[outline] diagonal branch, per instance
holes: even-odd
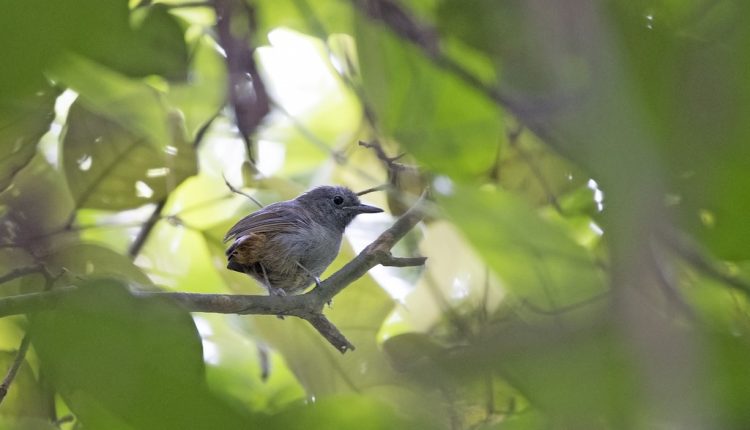
[[[238,295],[226,294],[204,294],[176,292],[133,291],[134,296],[151,299],[161,298],[178,304],[188,311],[210,313],[294,316],[306,320],[330,343],[342,353],[355,348],[338,329],[323,314],[324,306],[335,296],[378,264],[399,267],[424,265],[425,257],[394,257],[391,253],[391,248],[424,218],[425,197],[423,195],[412,208],[400,217],[395,223],[340,270],[321,282],[320,286],[304,294],[287,296]],[[54,309],[58,302],[78,287],[68,286],[40,293],[25,294],[0,298],[0,317],[37,312]]]
[[[9,388],[25,358],[26,353],[28,349],[30,341],[30,337],[27,333],[23,338],[20,345],[15,358],[5,377],[0,385],[0,402],[2,402],[8,393]]]
[[[536,117],[537,113],[541,110],[554,110],[559,108],[558,102],[553,106],[541,107],[534,103],[523,102],[511,96],[497,87],[486,83],[468,69],[445,53],[441,48],[441,42],[437,29],[430,25],[419,20],[397,2],[393,0],[351,0],[353,6],[365,16],[374,21],[379,21],[386,25],[393,33],[416,46],[438,67],[452,74],[496,104],[511,113],[529,129],[548,144],[558,150],[562,149],[561,143],[551,130]]]

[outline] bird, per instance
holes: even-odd
[[[344,186],[319,186],[291,200],[274,203],[246,216],[229,229],[224,238],[224,242],[233,241],[226,251],[228,269],[248,275],[263,285],[272,296],[280,296],[299,293],[314,283],[319,286],[321,273],[333,262],[339,251],[344,231],[357,215],[384,212],[380,208],[361,203],[357,194]]]

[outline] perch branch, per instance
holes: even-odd
[[[323,314],[323,308],[331,299],[378,264],[397,267],[424,265],[425,257],[412,257],[404,258],[392,256],[390,249],[413,228],[424,217],[424,195],[416,204],[351,261],[311,291],[301,295],[277,296],[218,294],[204,294],[176,292],[133,291],[134,296],[143,298],[168,300],[178,304],[188,311],[210,313],[294,316],[306,320],[330,343],[342,353],[355,348],[336,327]],[[36,312],[53,309],[61,299],[78,288],[72,285],[44,292],[12,296],[0,298],[0,317]]]

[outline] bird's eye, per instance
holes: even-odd
[[[344,202],[344,198],[341,196],[336,195],[333,199],[334,204],[339,205],[340,205]]]

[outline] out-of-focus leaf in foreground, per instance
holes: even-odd
[[[200,339],[190,316],[174,305],[161,300],[141,299],[131,296],[125,287],[115,281],[103,280],[85,284],[62,300],[54,310],[38,313],[31,318],[31,333],[34,347],[52,383],[82,424],[91,428],[176,429],[241,428],[249,417],[243,416],[216,399],[207,389]]]
[[[551,309],[584,300],[602,292],[605,284],[605,278],[590,252],[575,241],[573,231],[558,223],[552,223],[530,209],[525,202],[500,189],[479,190],[469,187],[455,186],[447,196],[440,197],[440,201],[453,219],[460,220],[456,224],[482,254],[489,265],[501,279],[509,291],[540,306]]]

